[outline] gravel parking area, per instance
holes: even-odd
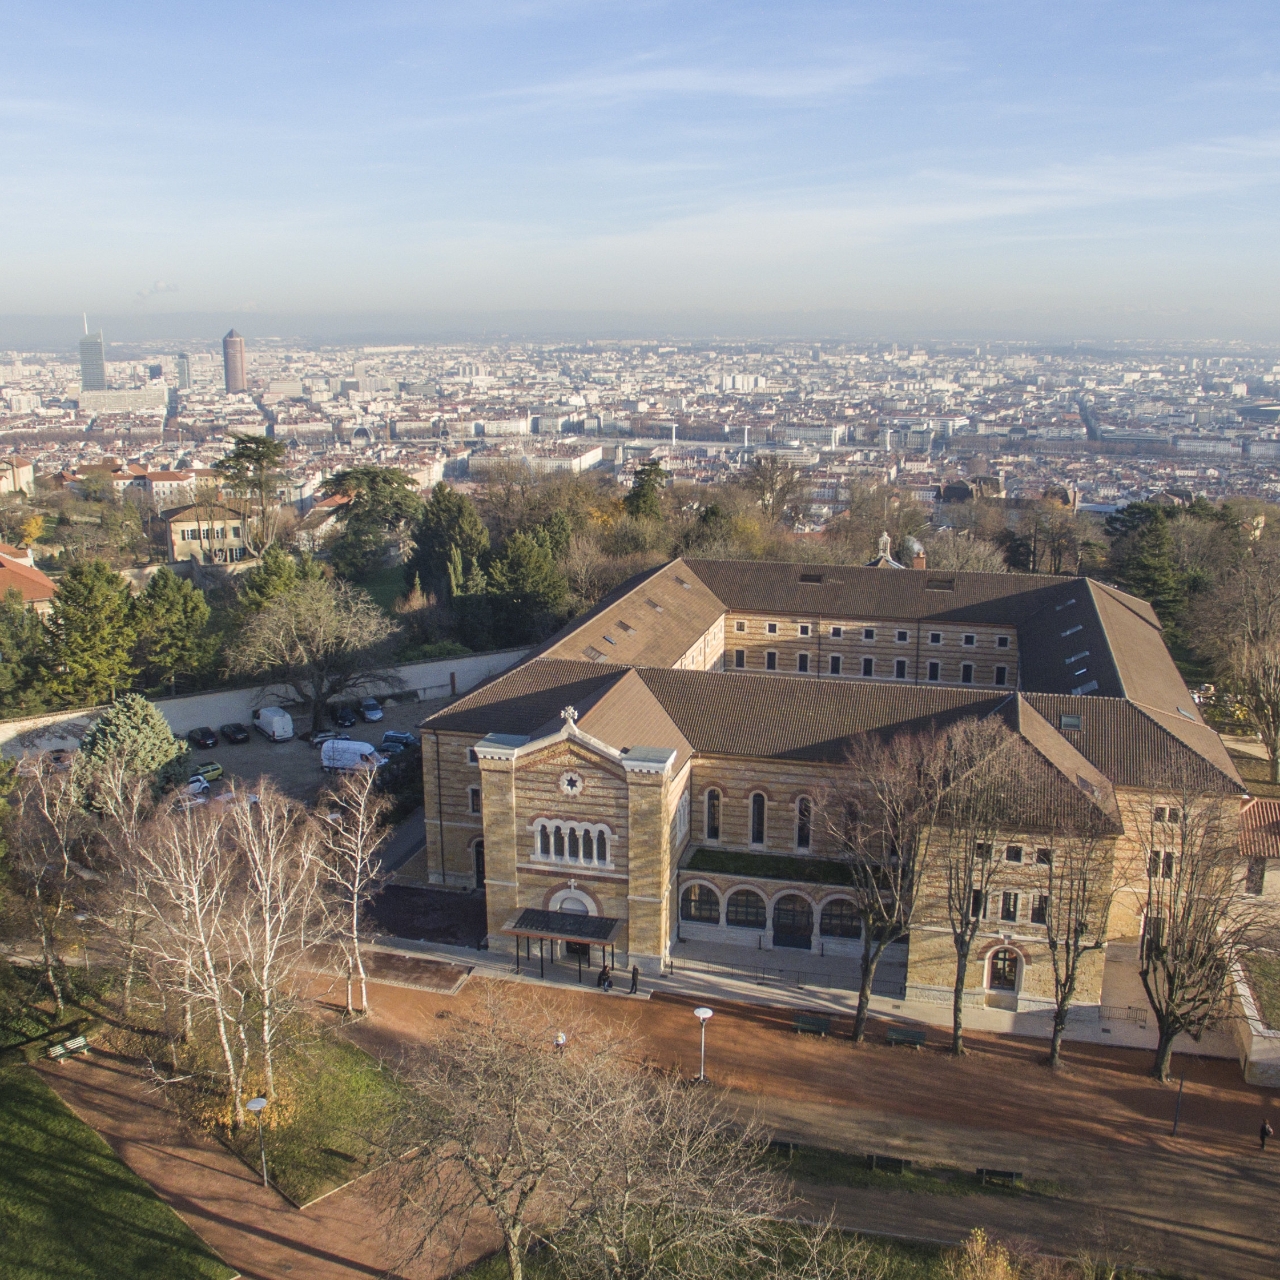
[[[319,751],[299,736],[286,743],[271,743],[261,733],[251,729],[250,742],[238,745],[227,743],[220,738],[217,749],[192,751],[192,760],[196,765],[213,759],[223,766],[226,778],[252,787],[264,776],[270,778],[282,791],[308,802],[314,801],[327,776],[321,767]],[[356,741],[367,741],[377,746],[386,730],[413,731],[424,718],[445,704],[446,700],[395,702],[387,699],[384,703],[384,719],[375,723],[358,722],[354,727],[342,730]],[[295,719],[295,733],[309,732],[310,716],[306,713]],[[216,783],[213,789],[215,793],[226,783]]]

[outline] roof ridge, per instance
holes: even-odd
[[[1149,618],[1144,617],[1140,611],[1133,608],[1129,602],[1135,600],[1139,601],[1151,607],[1149,603],[1108,583],[1086,576],[1084,580],[1089,586],[1091,590],[1096,589],[1104,592],[1107,598],[1122,607],[1149,627],[1153,626]],[[1162,634],[1164,629],[1157,616],[1156,624],[1153,629]]]
[[[1242,792],[1247,791],[1238,775],[1234,780],[1216,764],[1206,756],[1181,739],[1151,714],[1153,710],[1160,715],[1170,715],[1171,713],[1136,702],[1131,699],[1125,699],[1138,713],[1144,717],[1160,732],[1184,749],[1191,751],[1215,771],[1234,785],[1239,786]],[[1191,725],[1214,733],[1208,726],[1196,721],[1186,721]]]

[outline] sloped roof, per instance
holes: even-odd
[[[57,588],[53,580],[40,571],[25,564],[0,555],[0,597],[12,588],[20,592],[27,603],[48,601],[54,598]]]
[[[1241,855],[1248,858],[1280,858],[1280,800],[1252,798],[1241,807],[1239,827],[1239,847]]]
[[[671,748],[677,752],[674,768],[678,773],[693,753],[692,746],[680,731],[667,711],[645,684],[637,671],[631,669],[619,680],[609,685],[586,711],[579,714],[578,726],[583,732],[620,750],[641,746]]]

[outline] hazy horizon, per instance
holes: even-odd
[[[151,3],[13,10],[0,122],[8,184],[0,226],[8,250],[0,284],[0,345],[80,321],[143,341],[184,321],[214,336],[233,324],[251,337],[281,328],[335,342],[344,332],[405,340],[497,330],[586,337],[590,318],[604,336],[819,336],[1065,340],[1280,339],[1275,198],[1280,172],[1276,53],[1280,14],[1275,5],[923,3],[886,7],[837,3],[588,5],[581,0],[255,7],[233,1],[181,11]]]

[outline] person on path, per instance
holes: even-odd
[[[630,994],[638,994],[639,972],[638,966],[633,965],[631,973],[631,977]]]
[[[1272,1136],[1274,1132],[1269,1122],[1264,1119],[1261,1124],[1259,1132],[1260,1142],[1260,1150],[1265,1151],[1267,1139]]]
[[[610,977],[609,969],[607,965],[603,965],[597,979],[597,988],[604,990],[610,990],[612,986],[612,981]]]

